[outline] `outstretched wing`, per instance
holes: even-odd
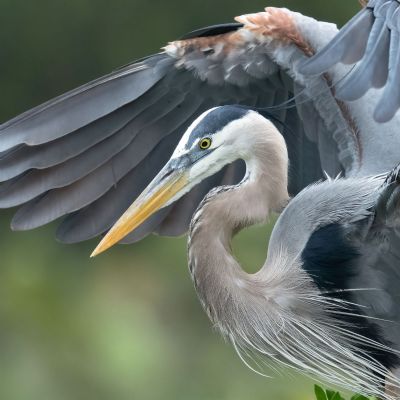
[[[167,46],[166,51],[146,58],[50,101],[7,122],[0,127],[0,208],[20,206],[12,221],[12,229],[23,230],[38,227],[64,216],[56,236],[63,242],[75,242],[94,237],[107,231],[167,161],[185,129],[200,113],[213,106],[227,104],[242,104],[272,113],[287,140],[290,156],[290,191],[294,194],[309,183],[321,178],[324,170],[333,175],[352,167],[359,156],[356,137],[342,105],[334,99],[327,78],[301,80],[295,72],[298,63],[311,52],[295,19],[304,18],[284,10],[268,9],[267,12],[241,18],[241,23],[215,26],[199,30]],[[237,162],[194,189],[178,202],[159,212],[125,239],[133,242],[152,232],[168,235],[179,235],[185,233],[193,211],[206,193],[216,185],[237,182],[243,176],[244,168],[242,162]],[[310,19],[306,19],[306,31],[310,25],[331,37],[336,31]]]
[[[396,0],[370,0],[365,8],[346,24],[331,42],[317,54],[302,66],[301,72],[310,75],[324,73],[337,63],[352,64],[357,63],[351,72],[337,86],[337,97],[342,100],[351,101],[361,98],[370,88],[385,88],[375,109],[374,117],[377,122],[385,122],[391,120],[400,107],[400,3]]]

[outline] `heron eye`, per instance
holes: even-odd
[[[212,142],[211,138],[204,138],[200,140],[199,145],[200,149],[205,150],[209,148],[211,146]]]

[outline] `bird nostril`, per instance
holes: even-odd
[[[169,168],[164,174],[161,179],[164,179],[171,175],[174,171],[174,169],[173,168]]]

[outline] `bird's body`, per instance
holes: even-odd
[[[356,390],[382,395],[376,388],[381,388],[388,373],[385,369],[394,370],[400,365],[399,351],[400,297],[398,289],[400,282],[400,255],[396,251],[396,243],[400,242],[396,230],[397,214],[387,215],[386,204],[381,204],[383,216],[375,212],[386,190],[394,191],[382,176],[327,180],[308,187],[293,199],[279,218],[272,234],[265,264],[255,275],[243,271],[231,251],[231,238],[241,229],[249,225],[264,222],[272,211],[279,211],[288,202],[287,185],[288,163],[284,141],[278,132],[262,122],[258,115],[250,115],[242,128],[247,140],[239,145],[247,166],[246,176],[239,185],[219,187],[210,192],[200,205],[191,222],[188,248],[189,266],[199,298],[213,323],[230,340],[246,362],[253,364],[251,356],[264,357],[266,362],[273,361],[318,375],[324,380]],[[397,169],[393,178],[396,185],[399,178]],[[384,218],[390,218],[394,226],[388,226]]]
[[[400,52],[396,50],[385,55],[377,49],[400,43],[398,26],[390,25],[400,6],[397,1],[371,1],[350,28],[362,26],[369,41],[357,38],[352,56],[348,51],[349,41],[341,39],[335,26],[283,9],[267,8],[265,12],[238,17],[238,23],[204,28],[168,45],[162,53],[151,56],[49,102],[0,126],[0,207],[22,206],[13,219],[13,229],[30,229],[66,215],[57,235],[64,242],[77,242],[108,232],[93,254],[95,255],[119,241],[134,242],[152,232],[177,236],[187,231],[190,222],[188,253],[190,268],[199,297],[213,323],[232,341],[245,362],[257,369],[259,356],[346,387],[392,400],[399,388],[400,306],[399,170],[400,144],[398,104],[393,60]],[[270,241],[267,261],[257,274],[245,274],[231,252],[231,239],[241,228],[265,221],[272,211],[281,212]],[[348,64],[359,60],[365,52],[372,69],[364,64],[354,100],[349,103],[336,95],[336,85],[349,78],[352,85],[360,69]],[[318,53],[327,45],[330,58],[321,63]],[[341,173],[343,178],[322,180],[326,174],[335,177]],[[380,96],[387,97],[389,105],[386,111]],[[280,121],[280,133],[272,122]],[[329,50],[332,38],[337,47]],[[385,395],[384,384],[392,388]]]
[[[382,395],[376,388],[382,387],[388,370],[396,369],[400,364],[396,350],[400,349],[399,334],[400,316],[398,298],[399,277],[388,279],[387,264],[379,268],[379,263],[369,260],[372,252],[370,238],[359,238],[359,222],[365,230],[371,218],[370,209],[375,206],[383,180],[371,178],[322,182],[305,190],[287,208],[278,221],[270,241],[267,260],[258,273],[251,275],[243,271],[231,252],[230,240],[238,227],[227,227],[225,223],[215,224],[216,209],[219,221],[233,221],[224,212],[241,194],[237,188],[226,188],[221,191],[217,190],[206,198],[204,207],[200,208],[189,237],[189,263],[196,289],[204,307],[215,326],[232,342],[239,353],[252,368],[262,372],[262,361],[271,366],[282,364],[316,376],[325,381],[355,390]],[[317,201],[328,201],[332,208],[324,206],[322,212],[314,207]],[[375,249],[384,245],[381,241],[373,245]],[[247,217],[236,211],[235,218]],[[382,365],[372,362],[375,356]],[[385,330],[385,335],[381,334],[381,327]],[[340,195],[345,190],[348,196]]]

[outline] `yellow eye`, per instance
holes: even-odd
[[[205,150],[209,148],[211,146],[212,142],[211,138],[204,138],[199,141],[199,145],[200,149]]]

